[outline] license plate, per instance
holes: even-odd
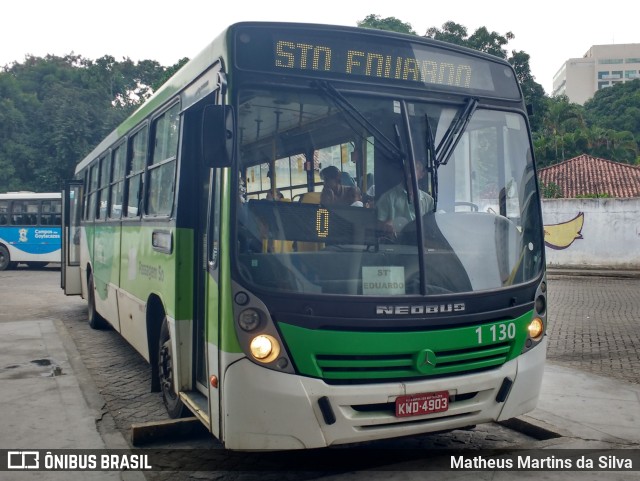
[[[435,392],[405,396],[401,396],[396,399],[396,417],[401,417],[416,416],[442,412],[447,411],[449,406],[449,395],[448,391]]]

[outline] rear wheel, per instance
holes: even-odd
[[[90,273],[88,281],[88,322],[91,328],[99,330],[106,329],[108,325],[107,321],[98,313],[96,309],[95,294],[95,288],[94,284],[93,275]]]
[[[9,252],[7,248],[1,245],[0,246],[0,271],[3,271],[10,268],[11,266],[10,256]]]
[[[185,414],[186,408],[178,396],[174,378],[173,367],[175,357],[173,352],[168,322],[166,316],[163,320],[160,332],[158,348],[158,373],[163,401],[168,413],[171,418],[180,418]]]

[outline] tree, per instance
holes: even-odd
[[[640,141],[640,80],[633,81],[617,84],[610,88],[598,90],[592,98],[584,104],[585,116],[589,123],[595,127],[630,133],[636,143],[636,158]],[[630,136],[625,133],[624,138],[628,151]],[[628,159],[628,154],[624,157]]]
[[[181,59],[176,63],[172,66],[165,69],[163,74],[154,81],[151,85],[152,89],[154,92],[160,88],[164,83],[189,61],[189,58],[185,57]]]
[[[153,92],[153,85],[158,85],[168,69],[151,60],[135,63],[128,59],[118,61],[107,55],[94,61],[72,54],[64,56],[27,57],[23,63],[15,63],[0,70],[0,168],[3,174],[0,178],[0,191],[15,190],[53,191],[59,189],[63,180],[72,177],[75,165],[131,112]]]
[[[543,198],[561,198],[564,196],[563,193],[562,188],[553,182],[546,184],[539,178],[539,184],[541,193]]]
[[[512,51],[510,57],[506,48],[509,41],[514,39],[515,35],[510,31],[502,35],[494,31],[490,31],[485,27],[479,28],[469,37],[467,28],[452,21],[449,21],[443,24],[442,29],[432,27],[427,30],[426,37],[467,47],[487,53],[509,61],[514,68],[518,80],[522,89],[526,104],[531,107],[530,123],[534,131],[541,127],[546,105],[544,101],[545,95],[543,87],[535,81],[530,69],[529,62],[530,56],[523,51]]]
[[[416,32],[412,28],[411,24],[403,22],[395,17],[382,18],[378,15],[370,14],[364,20],[356,22],[358,27],[375,29],[392,31],[396,32],[416,35]]]

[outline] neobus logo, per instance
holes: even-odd
[[[380,305],[376,306],[376,315],[412,315],[433,314],[442,313],[463,312],[466,308],[464,303],[454,303],[450,304],[404,305]]]

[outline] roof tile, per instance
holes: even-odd
[[[592,156],[585,154],[581,155],[552,166],[539,169],[538,174],[540,181],[546,185],[553,183],[560,187],[564,198],[573,198],[581,196],[602,195],[602,194],[617,198],[640,197],[640,166],[634,166]]]

